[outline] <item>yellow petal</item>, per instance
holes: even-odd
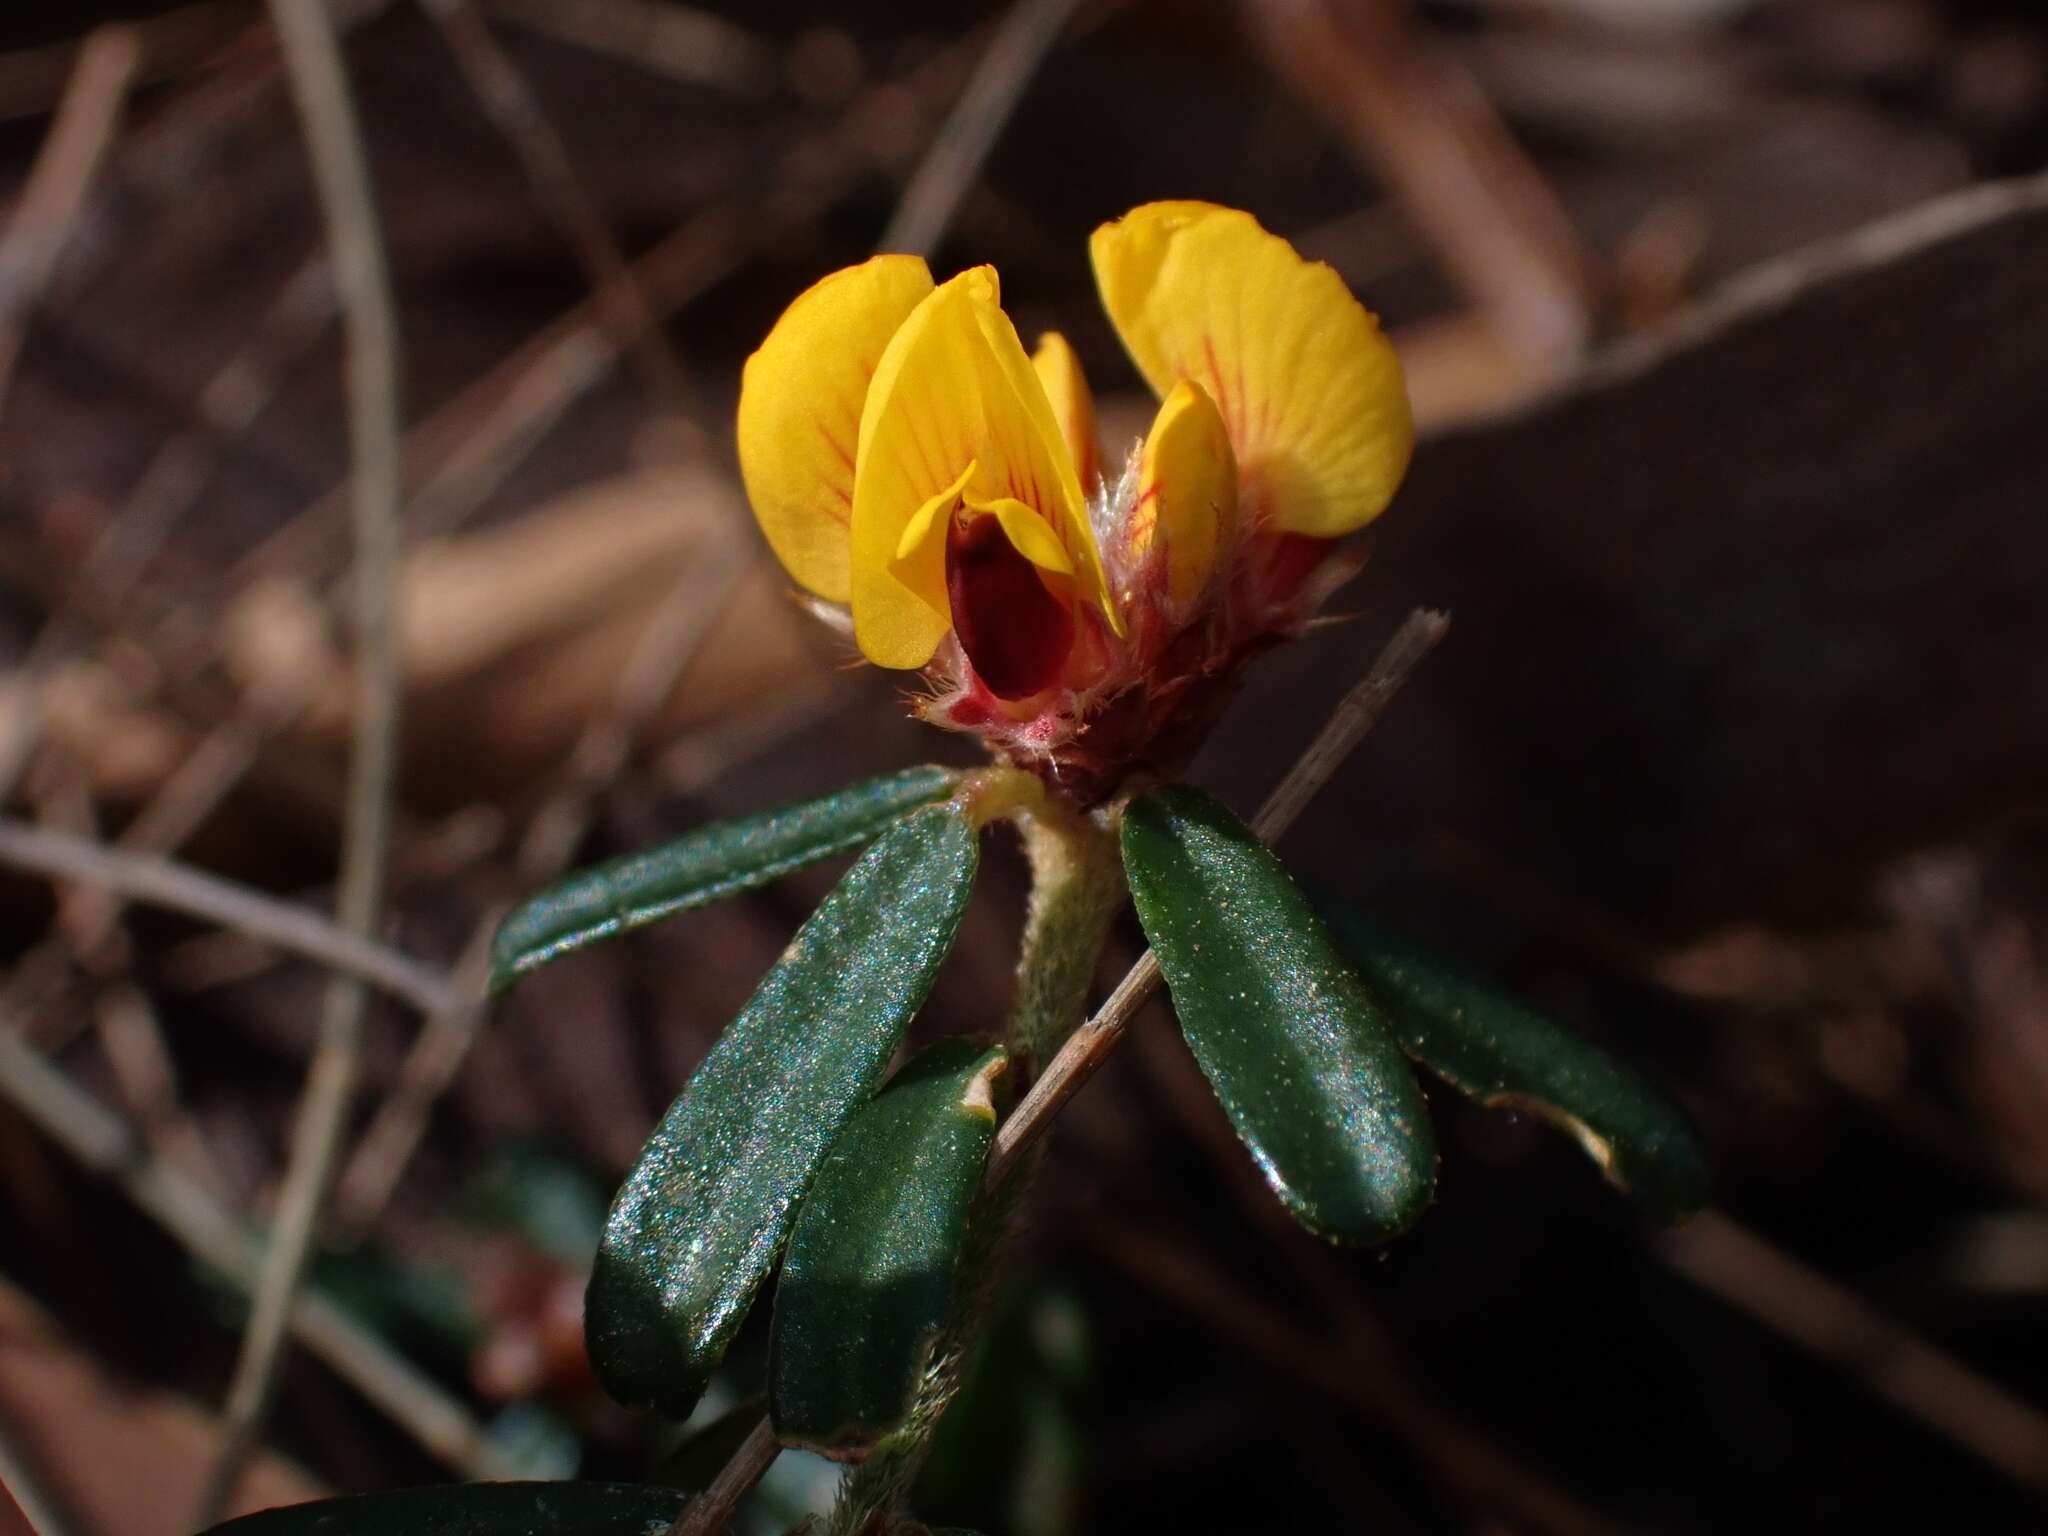
[[[1036,567],[1062,575],[1071,575],[1075,569],[1072,557],[1037,510],[1012,497],[983,498],[970,494],[964,497],[967,507],[995,516],[1012,546]]]
[[[798,584],[830,602],[849,600],[849,531],[858,436],[869,381],[892,334],[934,286],[924,262],[915,256],[885,255],[829,275],[797,297],[744,367],[738,412],[738,456],[749,500],[770,547]]]
[[[1399,365],[1377,322],[1327,265],[1307,261],[1245,213],[1197,201],[1147,204],[1093,233],[1091,255],[1104,305],[1140,371],[1161,397],[1183,378],[1200,382],[1219,407],[1241,470],[1244,506],[1282,530],[1335,538],[1368,522],[1383,510],[1400,482],[1412,449],[1413,427]]]
[[[914,566],[919,554],[932,540],[943,537],[951,516],[960,504],[962,492],[978,466],[971,459],[955,480],[926,500],[905,525],[898,539],[894,559],[896,564]]]
[[[1058,429],[1074,463],[1083,493],[1092,494],[1100,474],[1101,457],[1092,395],[1077,356],[1065,338],[1055,331],[1042,334],[1031,361],[1048,399]]]
[[[1155,539],[1164,541],[1170,596],[1174,607],[1184,609],[1200,595],[1216,565],[1219,551],[1234,540],[1238,485],[1236,463],[1220,412],[1203,387],[1185,378],[1171,388],[1157,414],[1141,451],[1139,500],[1132,516],[1132,554],[1141,560]]]
[[[1100,608],[1116,635],[1125,633],[1111,596],[1073,457],[1067,448],[1045,390],[1009,318],[991,298],[976,301],[976,316],[1004,389],[989,385],[989,429],[1004,441],[1009,473],[1006,485],[996,476],[979,476],[973,489],[982,496],[996,498],[1006,494],[1038,509],[1070,558],[1080,597]]]
[[[976,268],[934,289],[898,328],[875,371],[860,424],[851,528],[851,600],[857,644],[870,660],[891,668],[924,666],[950,626],[942,529],[956,496],[1003,518],[1005,532],[1028,558],[1050,570],[1073,569],[1084,597],[1104,591],[1071,460],[1052,425],[1051,408],[1007,319],[996,305],[994,273]]]

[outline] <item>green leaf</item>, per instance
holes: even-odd
[[[559,1482],[525,1482],[439,1486],[337,1498],[266,1511],[218,1525],[201,1536],[661,1536],[678,1514],[686,1497],[674,1490],[642,1485]]]
[[[610,1209],[586,1300],[586,1336],[599,1377],[612,1396],[683,1417],[694,1405],[779,1251],[803,1194],[847,1118],[870,1096],[952,944],[972,886],[977,860],[976,828],[961,808],[945,804],[912,813],[885,832],[824,900],[702,1063],[655,1131]]]
[[[766,884],[818,860],[866,845],[894,820],[951,792],[960,775],[954,770],[925,765],[849,787],[817,799],[748,818],[715,824],[655,849],[625,856],[577,873],[516,907],[502,920],[493,942],[490,990],[499,993],[527,973],[577,949]]]
[[[989,1081],[1007,1064],[1003,1050],[956,1039],[932,1047],[906,1064],[884,1091],[855,1114],[833,1146],[796,1221],[776,1292],[770,1351],[770,1413],[782,1442],[840,1455],[896,1428],[908,1414],[935,1342],[952,1312],[957,1263],[996,1126]]]
[[[1413,1223],[1428,1205],[1434,1178],[1434,1140],[1423,1095],[1387,1021],[1283,866],[1233,814],[1197,789],[1172,784],[1149,791],[1130,804],[1121,827],[1124,859],[1140,921],[1157,956],[1190,1046],[1239,1135],[1282,1202],[1306,1227],[1334,1241],[1383,1242]]]
[[[1658,1219],[1674,1220],[1705,1205],[1711,1176],[1704,1147],[1688,1116],[1636,1071],[1512,997],[1465,975],[1456,966],[1385,929],[1341,901],[1318,901],[1343,949],[1390,1012],[1404,1049],[1461,1092],[1489,1106],[1527,1108],[1570,1132],[1609,1178]]]

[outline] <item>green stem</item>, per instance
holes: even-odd
[[[1033,881],[1006,1041],[1023,1087],[1080,1023],[1101,949],[1126,893],[1115,837],[1094,821],[1052,806],[1015,811]],[[922,1468],[939,1420],[959,1388],[962,1369],[993,1308],[1006,1252],[1040,1160],[1034,1151],[1021,1159],[1010,1176],[982,1195],[969,1221],[967,1244],[960,1257],[956,1316],[934,1351],[915,1405],[902,1427],[882,1441],[843,1480],[824,1536],[869,1536],[888,1527]]]
[[[1020,830],[1032,877],[1031,894],[1006,1042],[1024,1087],[1082,1021],[1095,971],[1110,925],[1127,897],[1121,862],[1114,836],[1090,820],[1063,813],[1058,819],[1036,815],[1020,819]]]

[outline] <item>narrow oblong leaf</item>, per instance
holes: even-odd
[[[502,921],[493,940],[490,989],[499,992],[527,973],[577,949],[763,885],[814,862],[867,844],[894,820],[949,793],[960,777],[955,770],[925,765],[851,786],[820,798],[751,817],[710,825],[660,847],[625,856],[581,871],[518,905]]]
[[[1184,1034],[1237,1133],[1284,1204],[1303,1225],[1333,1241],[1384,1242],[1416,1220],[1428,1204],[1434,1180],[1435,1146],[1424,1097],[1390,1026],[1285,868],[1241,821],[1210,797],[1188,786],[1168,785],[1138,796],[1124,814],[1121,844],[1136,909],[1168,985]]]
[[[563,1482],[524,1482],[436,1486],[328,1499],[244,1516],[211,1528],[201,1536],[660,1536],[679,1514],[686,1496],[676,1490],[645,1485]]]
[[[684,1417],[695,1404],[786,1237],[798,1203],[848,1116],[871,1095],[954,940],[978,863],[975,826],[962,808],[949,804],[912,812],[885,832],[828,895],[706,1057],[649,1139],[608,1213],[586,1300],[586,1339],[601,1382],[614,1397]]]
[[[1403,1046],[1415,1059],[1458,1090],[1489,1106],[1525,1108],[1568,1130],[1611,1180],[1659,1220],[1675,1220],[1705,1205],[1711,1180],[1704,1146],[1688,1116],[1641,1075],[1583,1038],[1334,899],[1317,902],[1343,950],[1390,1013]]]
[[[933,1046],[909,1062],[878,1096],[855,1113],[833,1146],[797,1218],[776,1290],[769,1367],[769,1411],[780,1440],[831,1455],[856,1450],[898,1426],[909,1412],[934,1345],[952,1312],[957,1265],[996,1125],[989,1085],[1007,1064],[1003,1050],[954,1039]]]

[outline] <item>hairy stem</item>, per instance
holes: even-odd
[[[1016,815],[1032,876],[1031,894],[1006,1040],[1019,1077],[1026,1083],[1080,1023],[1108,929],[1126,896],[1115,836],[1097,823],[1049,805]],[[926,1459],[938,1422],[960,1386],[964,1365],[993,1308],[1006,1255],[1040,1159],[1034,1154],[1016,1162],[1009,1176],[984,1188],[970,1218],[966,1245],[960,1257],[954,1318],[932,1353],[915,1405],[902,1426],[878,1444],[842,1483],[825,1536],[861,1536],[899,1509]]]
[[[1127,897],[1116,839],[1092,820],[1061,814],[1019,818],[1019,827],[1031,874],[1031,892],[1006,1040],[1019,1081],[1027,1084],[1079,1024],[1110,924]]]

